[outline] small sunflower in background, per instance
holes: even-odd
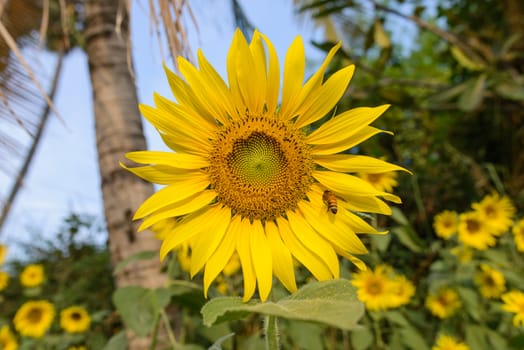
[[[497,241],[485,223],[482,219],[481,214],[475,211],[471,211],[459,215],[458,234],[458,240],[467,246],[480,250],[485,250],[495,245]]]
[[[7,272],[3,271],[0,271],[0,291],[4,290],[8,285],[9,280],[10,276]]]
[[[20,275],[20,282],[23,287],[31,288],[36,287],[40,285],[44,282],[45,278],[44,267],[40,264],[31,264],[26,266],[23,270]]]
[[[8,325],[4,325],[0,327],[0,349],[5,350],[17,350],[18,348],[18,344],[17,340],[15,336],[10,329]]]
[[[484,264],[480,264],[480,268],[481,270],[477,272],[474,278],[474,281],[479,288],[482,295],[486,298],[498,298],[504,293],[506,289],[505,284],[505,279],[503,274],[499,271],[490,267],[489,265]]]
[[[452,289],[447,287],[443,287],[436,292],[438,293],[430,293],[426,299],[425,304],[431,313],[441,319],[445,319],[451,316],[460,308],[462,304],[460,299],[458,293]]]
[[[445,210],[439,213],[440,214],[435,215],[433,225],[436,235],[446,240],[450,238],[457,233],[459,220],[458,219],[458,215],[456,211]]]
[[[383,200],[400,203],[400,197],[377,189],[357,176],[358,172],[383,173],[405,169],[372,157],[343,153],[382,131],[369,125],[388,109],[388,105],[355,108],[336,115],[331,113],[345,92],[354,71],[353,64],[341,69],[325,80],[324,73],[341,44],[331,49],[320,68],[304,83],[306,60],[302,39],[298,36],[290,46],[284,62],[282,90],[280,62],[272,42],[256,30],[250,44],[238,29],[234,35],[227,58],[227,84],[199,50],[197,67],[179,56],[178,61],[180,76],[166,69],[166,74],[176,102],[155,94],[155,107],[141,105],[140,109],[145,118],[153,125],[173,152],[141,151],[128,153],[126,157],[131,161],[146,165],[133,168],[122,166],[145,180],[166,186],[147,199],[137,210],[133,219],[144,219],[138,230],[144,230],[166,219],[176,220],[173,228],[165,235],[160,251],[161,259],[190,240],[191,254],[190,277],[203,270],[204,295],[236,251],[239,257],[243,275],[245,301],[251,299],[257,287],[261,301],[268,299],[274,274],[291,293],[297,290],[293,260],[297,260],[319,280],[337,279],[340,275],[339,254],[363,269],[366,265],[354,255],[368,253],[357,233],[379,233],[354,212],[367,212],[391,215],[391,208]],[[322,125],[311,125],[331,115]],[[327,192],[330,199],[329,208],[324,199]]]
[[[513,227],[512,230],[514,240],[516,248],[519,252],[524,252],[524,219],[520,219],[522,220],[517,221]]]
[[[7,247],[5,245],[1,244],[0,245],[0,265],[2,265],[4,263],[6,255],[7,255]]]
[[[91,322],[91,318],[89,314],[86,309],[80,306],[72,306],[61,311],[60,316],[60,325],[62,329],[69,333],[81,333],[86,331],[89,329]]]
[[[513,320],[514,327],[524,327],[524,293],[520,291],[515,290],[504,294],[500,297],[503,303],[502,308],[503,310],[508,312],[515,313]]]
[[[394,172],[366,173],[362,172],[357,174],[359,177],[372,185],[379,191],[385,191],[383,192],[393,193],[394,187],[398,186],[397,178],[398,174]]]
[[[470,350],[469,346],[465,343],[457,340],[453,337],[446,335],[440,335],[435,344],[432,348],[432,350]]]
[[[82,345],[78,345],[80,346],[72,346],[67,349],[68,350],[87,350],[87,347]]]
[[[35,338],[39,338],[43,337],[51,325],[55,315],[55,309],[52,303],[44,300],[40,300],[36,301],[29,301],[23,304],[17,311],[14,317],[13,322],[15,328],[21,335]]]
[[[463,245],[459,245],[457,246],[452,248],[451,251],[452,254],[457,257],[459,263],[464,264],[468,263],[468,262],[472,261],[473,257],[473,249],[470,247]]]
[[[506,196],[501,197],[496,193],[485,196],[480,202],[471,204],[473,209],[480,214],[480,220],[484,221],[488,227],[491,233],[498,236],[508,231],[512,224],[512,218],[515,212],[515,208],[510,199]]]
[[[415,293],[416,289],[413,283],[409,280],[403,275],[394,275],[391,280],[392,284],[390,295],[391,293],[391,301],[389,307],[392,308],[396,308],[408,304]]]

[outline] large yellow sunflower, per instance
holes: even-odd
[[[30,337],[39,338],[43,337],[51,325],[55,314],[54,306],[50,302],[43,300],[37,301],[29,301],[25,303],[19,308],[14,317],[13,321],[15,329],[22,335]]]
[[[465,245],[480,250],[485,250],[489,247],[496,245],[496,240],[492,233],[489,230],[486,224],[482,219],[480,214],[475,211],[464,213],[459,215],[458,235],[458,240],[462,242]]]
[[[501,298],[503,302],[502,309],[515,314],[513,321],[514,326],[517,327],[521,326],[524,327],[524,293],[520,291],[515,290],[509,292],[502,295]]]
[[[512,224],[512,218],[515,212],[515,208],[509,198],[505,196],[501,197],[496,193],[485,196],[480,202],[471,204],[473,209],[480,214],[480,219],[484,221],[493,235],[500,235],[508,231]]]
[[[15,336],[7,325],[4,325],[0,327],[0,349],[5,350],[17,350],[18,348],[18,343]]]
[[[440,289],[435,293],[431,293],[427,296],[425,304],[432,314],[442,319],[447,318],[451,316],[460,308],[462,304],[460,300],[459,296],[457,292],[450,288],[445,287]]]
[[[481,294],[486,298],[499,298],[503,292],[504,293],[506,289],[505,284],[505,280],[504,276],[500,271],[496,270],[485,264],[480,265],[481,270],[475,276],[474,280],[477,285],[480,289]]]
[[[515,243],[516,249],[521,252],[524,252],[524,219],[520,219],[522,220],[517,221],[513,227],[512,230],[513,235]]]
[[[452,337],[447,335],[440,335],[436,343],[432,348],[432,350],[470,350],[469,346],[463,342],[459,341]]]
[[[61,311],[60,316],[60,325],[62,329],[69,333],[80,333],[84,332],[89,329],[91,323],[91,319],[86,309],[80,306],[72,306]]]
[[[31,288],[36,287],[43,283],[45,278],[44,269],[43,265],[39,264],[30,264],[24,268],[20,275],[20,281],[22,286]]]
[[[239,255],[244,279],[244,300],[250,300],[258,283],[259,298],[266,300],[271,290],[273,273],[289,291],[296,291],[293,257],[305,266],[320,281],[339,277],[338,253],[363,268],[364,264],[352,254],[366,254],[366,248],[355,233],[378,233],[354,212],[391,213],[391,208],[379,197],[399,203],[399,197],[378,190],[353,174],[364,171],[379,172],[404,170],[398,166],[371,157],[341,153],[382,131],[369,125],[387,109],[389,105],[355,108],[335,116],[318,127],[311,126],[330,113],[344,93],[354,71],[354,65],[343,68],[324,80],[324,72],[340,45],[335,45],[319,69],[303,85],[305,69],[304,45],[300,36],[294,40],[286,54],[280,103],[280,68],[277,54],[270,40],[256,31],[250,44],[238,29],[234,34],[227,60],[228,84],[223,80],[199,50],[197,68],[183,58],[178,59],[181,77],[166,69],[168,80],[177,103],[155,94],[155,107],[141,105],[140,109],[145,118],[154,125],[173,152],[140,151],[128,153],[126,157],[135,162],[149,165],[128,169],[146,180],[167,186],[146,200],[136,212],[135,219],[144,219],[140,231],[169,218],[177,218],[177,223],[163,241],[160,251],[161,258],[190,239],[192,253],[190,272],[192,276],[204,269],[204,293],[236,251]],[[324,191],[328,191],[329,204],[323,200]]]

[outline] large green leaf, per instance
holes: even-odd
[[[290,319],[317,322],[347,330],[358,328],[357,321],[363,316],[364,310],[363,304],[357,300],[355,289],[347,280],[333,280],[322,282],[314,282],[306,285],[290,296],[275,302],[267,302],[263,303],[253,300],[247,303],[243,303],[240,297],[222,297],[211,300],[201,309],[204,325],[210,325],[220,322],[239,319],[244,317],[251,313],[257,313]]]
[[[121,315],[125,325],[140,337],[144,337],[152,330],[160,312],[168,305],[171,295],[167,288],[148,289],[137,286],[128,286],[117,289],[113,295],[113,301]]]
[[[461,110],[468,111],[473,111],[479,106],[482,101],[484,97],[484,91],[485,91],[487,75],[485,74],[481,74],[475,79],[470,79],[467,84],[468,85],[467,89],[463,92],[458,101],[458,106]]]

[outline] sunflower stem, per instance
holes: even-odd
[[[278,321],[277,317],[273,316],[266,316],[264,325],[265,329],[265,350],[276,350],[280,349],[279,342],[278,325]]]
[[[178,345],[175,338],[173,331],[172,331],[169,319],[164,309],[162,309],[161,312],[162,320],[163,318],[164,323],[167,333],[171,346],[172,344],[173,349],[177,347]]]

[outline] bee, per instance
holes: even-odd
[[[336,197],[331,191],[327,190],[325,190],[322,197],[323,200],[327,206],[329,211],[334,214],[336,214],[338,210],[337,198]]]

